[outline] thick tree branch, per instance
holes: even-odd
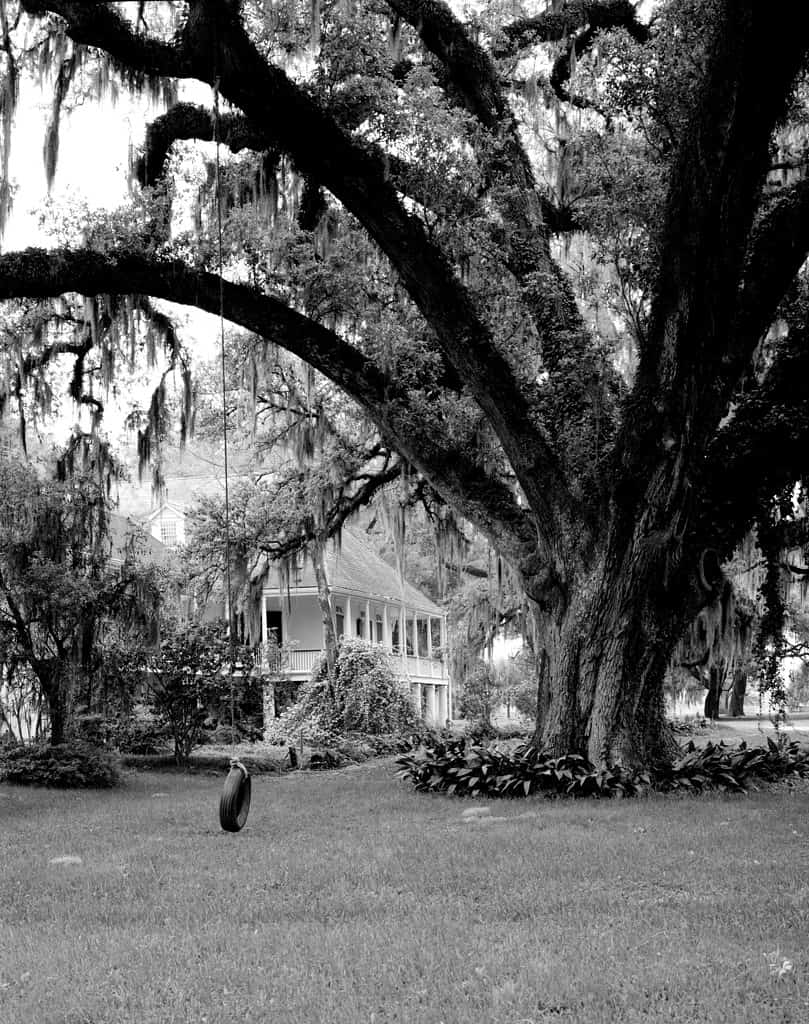
[[[493,47],[493,54],[499,58],[515,55],[521,50],[542,42],[561,41],[580,30],[586,30],[589,34],[589,43],[596,31],[620,27],[624,28],[637,42],[646,42],[649,36],[649,28],[637,20],[635,5],[627,0],[572,0],[559,8],[547,11],[537,16],[519,19],[500,29],[504,39],[497,40]],[[577,49],[577,55],[584,52]],[[569,70],[564,80],[569,78]]]
[[[280,301],[244,285],[223,282],[224,307],[227,319],[294,353],[334,382],[367,411],[385,439],[440,490],[450,502],[463,494],[467,514],[489,535],[501,534],[505,546],[520,549],[535,530],[524,510],[520,509],[509,489],[445,443],[413,409],[409,392],[387,376],[364,355],[333,332],[293,310]],[[86,295],[142,293],[218,314],[220,299],[220,278],[214,274],[192,270],[179,261],[160,261],[130,253],[102,254],[84,250],[57,251],[29,250],[0,256],[0,300],[24,295],[41,298],[75,291]]]
[[[770,497],[802,476],[809,477],[809,337],[805,330],[802,336],[791,338],[776,358],[763,381],[741,399],[730,420],[719,432],[707,452],[702,474],[705,481],[703,502],[697,514],[697,528],[714,539],[728,553],[750,527]]]
[[[154,185],[162,176],[168,152],[174,141],[194,139],[204,141],[213,141],[217,135],[213,112],[199,105],[188,103],[179,103],[162,115],[154,119],[147,127],[143,153],[135,163],[135,175],[142,186]],[[271,141],[265,134],[256,131],[248,120],[240,113],[220,113],[218,123],[218,138],[233,153],[247,149],[257,152],[265,152],[272,147]]]
[[[530,275],[541,274],[553,283],[552,295],[534,297],[532,304],[541,334],[548,326],[546,300],[551,299],[555,326],[570,331],[582,331],[582,324],[569,283],[549,253],[547,216],[558,228],[560,221],[552,205],[539,195],[531,165],[520,138],[516,121],[502,89],[499,76],[488,53],[471,38],[467,30],[442,0],[387,0],[393,10],[416,29],[424,45],[441,63],[446,70],[448,81],[463,104],[497,142],[496,167],[486,169],[496,172],[498,181],[493,197],[509,222],[507,257],[509,269],[523,286]]]
[[[156,77],[189,77],[194,75],[182,35],[172,43],[166,43],[135,31],[130,23],[105,2],[89,3],[78,0],[50,3],[45,0],[21,0],[21,6],[29,15],[42,16],[53,13],[63,18],[70,27],[70,34],[74,41],[105,51],[114,59],[119,61],[122,68]],[[194,22],[192,1],[186,28],[193,27]]]
[[[809,178],[780,190],[766,208],[752,232],[742,282],[736,326],[740,344],[747,350],[759,340],[771,325],[775,311],[809,253]]]
[[[792,85],[805,60],[806,42],[802,36],[787,39],[765,10],[752,0],[726,6],[713,43],[708,75],[697,96],[691,124],[672,172],[664,223],[657,285],[634,390],[627,407],[621,444],[626,486],[622,502],[627,511],[636,507],[652,467],[660,465],[661,452],[670,453],[670,499],[686,484],[693,453],[699,451],[715,431],[758,339],[745,338],[743,345],[733,332],[749,239],[769,161],[769,143],[774,126],[784,114]],[[797,18],[799,4],[795,0],[788,6]],[[772,317],[773,308],[761,315]]]

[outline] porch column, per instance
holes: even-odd
[[[400,653],[403,673],[407,676],[406,630],[406,614],[403,602],[399,609],[399,631]]]
[[[388,616],[388,607],[386,602],[383,606],[382,614],[383,626],[383,645],[388,651],[392,650],[392,642],[391,631]]]
[[[419,672],[420,668],[418,660],[419,659],[418,640],[418,620],[417,611],[413,609],[412,630],[413,655],[416,660],[416,671]]]
[[[431,629],[432,617],[428,615],[427,618],[427,655],[428,659],[432,660],[432,631]]]
[[[435,686],[438,700],[438,726],[443,727],[448,717],[447,698],[447,689],[445,685]]]
[[[452,682],[450,672],[450,654],[447,627],[446,616],[442,615],[440,623],[442,652],[442,678],[446,679],[447,718],[451,720],[454,718],[454,694],[452,688]]]
[[[350,597],[346,594],[345,601],[344,636],[351,637],[355,637],[355,623],[354,623]]]
[[[371,605],[369,600],[366,600],[365,617],[365,639],[370,643],[373,639],[371,616]]]
[[[422,715],[422,684],[417,682],[413,684],[412,697],[415,710],[420,719]]]

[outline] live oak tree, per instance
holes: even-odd
[[[800,176],[801,153],[782,159],[798,172],[776,189],[769,174],[778,133],[802,124],[807,39],[795,30],[803,5],[789,0],[777,10],[756,0],[659,3],[655,23],[641,25],[627,0],[572,0],[506,19],[498,5],[467,24],[440,0],[399,0],[313,5],[302,45],[302,16],[293,3],[270,8],[250,0],[194,0],[182,6],[176,32],[163,31],[146,3],[128,20],[121,4],[20,0],[43,34],[44,63],[65,89],[90,62],[134,85],[195,78],[216,90],[211,110],[180,102],[151,124],[136,174],[144,188],[132,232],[111,233],[101,246],[9,253],[0,257],[0,297],[144,294],[217,312],[253,333],[257,354],[267,342],[286,348],[342,389],[375,425],[381,442],[418,472],[452,509],[489,537],[522,586],[537,653],[539,719],[535,742],[557,753],[580,751],[596,763],[644,764],[673,750],[661,709],[664,671],[683,628],[723,585],[720,564],[753,523],[777,519],[773,497],[787,492],[806,467],[808,350],[800,317],[762,343],[789,298],[800,292],[799,272],[809,251],[809,184]],[[249,176],[231,170],[221,266],[215,217],[197,216],[203,235],[168,230],[164,198],[183,139],[215,140],[235,154],[255,153]],[[614,286],[634,343],[628,372],[620,376],[600,320],[580,302],[556,236],[586,225],[591,192],[600,190],[590,225],[603,252],[615,256]],[[551,190],[538,185],[539,139],[529,123],[547,100],[561,124],[567,110],[585,109],[591,136],[555,155],[560,173]],[[3,0],[5,93],[11,98],[24,61],[10,40],[15,6]],[[549,45],[548,74],[526,74],[523,60]],[[296,216],[297,232],[277,214],[286,202]],[[576,77],[587,64],[590,86],[577,93]],[[293,197],[282,185],[291,175],[301,186]],[[246,198],[265,218],[240,213]]]

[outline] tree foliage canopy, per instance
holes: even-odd
[[[440,0],[394,0],[306,6],[213,0],[138,6],[58,0],[3,0],[5,125],[22,69],[35,65],[54,77],[59,107],[91,66],[101,89],[113,80],[166,93],[166,81],[199,80],[212,88],[209,108],[179,101],[150,124],[137,165],[136,215],[87,245],[0,256],[0,299],[143,294],[218,312],[252,333],[251,351],[259,364],[279,345],[340,388],[373,423],[380,443],[417,471],[454,511],[473,523],[508,561],[526,598],[537,651],[540,703],[537,742],[558,752],[585,751],[592,761],[642,762],[671,752],[660,715],[664,669],[683,627],[721,585],[714,569],[754,522],[774,519],[772,500],[802,475],[807,447],[802,266],[809,250],[809,187],[803,176],[807,44],[801,33],[782,30],[802,9],[790,0],[776,16],[756,0],[666,0],[648,25],[625,0],[570,0],[506,15],[496,3],[468,19]],[[216,141],[222,160],[189,158],[188,140]],[[22,11],[32,19],[26,46],[10,31]]]

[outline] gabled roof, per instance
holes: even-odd
[[[117,513],[109,513],[109,538],[111,546],[110,556],[113,562],[123,562],[129,544],[134,543],[136,553],[142,561],[150,562],[155,565],[166,566],[172,562],[172,554],[167,547],[132,520]]]
[[[335,595],[345,593],[397,603],[403,599],[406,606],[439,617],[444,613],[429,597],[412,585],[400,579],[398,572],[384,561],[360,534],[348,527],[343,527],[340,546],[332,545],[327,546],[325,558],[327,580]],[[294,593],[298,588],[316,588],[316,582],[311,560],[307,557],[299,572],[290,578],[290,593]]]
[[[184,507],[172,501],[164,501],[150,513],[144,517],[144,522],[151,522],[159,518],[175,517],[179,519],[184,519],[186,515],[186,511]]]

